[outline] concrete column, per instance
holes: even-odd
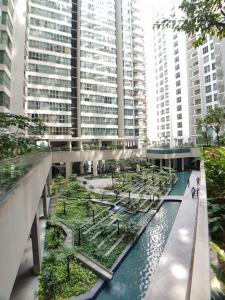
[[[70,177],[72,174],[72,163],[68,162],[66,162],[66,178]]]
[[[72,142],[70,141],[68,141],[69,150],[72,151]]]
[[[101,175],[102,173],[102,164],[103,166],[102,161],[101,159],[99,162],[99,169]]]
[[[47,197],[50,197],[51,189],[50,191],[50,186],[51,182],[50,181],[50,172],[49,175],[48,174],[46,183],[47,189]]]
[[[184,158],[182,158],[182,171],[184,171]]]
[[[39,219],[37,214],[36,212],[35,216],[31,229],[32,246],[33,256],[33,269],[35,276],[36,274],[37,276],[41,269],[41,253],[40,244],[39,225]]]
[[[84,175],[85,171],[84,173],[84,166],[83,162],[80,162],[80,174],[83,175]]]
[[[93,161],[93,176],[98,176],[97,168],[98,164],[98,161]]]
[[[81,152],[83,149],[83,143],[81,141],[80,144]]]
[[[99,145],[99,151],[102,147],[102,141],[100,139],[98,143]]]
[[[170,169],[171,167],[171,159],[168,160],[169,164],[170,165],[168,165]],[[170,171],[171,173],[171,170]]]
[[[49,218],[48,217],[48,206],[47,191],[47,185],[45,185],[42,193],[43,209],[43,214],[45,219]]]
[[[162,169],[163,163],[162,159],[160,159],[160,169]]]

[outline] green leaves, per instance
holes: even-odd
[[[153,27],[156,29],[161,29],[170,28],[174,30],[174,31],[183,32],[190,36],[196,34],[196,38],[193,44],[196,47],[202,45],[208,35],[216,36],[221,40],[225,35],[225,23],[223,7],[223,0],[210,0],[212,1],[204,0],[183,0],[179,7],[183,16],[178,18],[171,14],[170,18],[165,18],[156,22]]]
[[[38,136],[42,136],[46,130],[46,126],[39,120],[32,120],[25,116],[6,113],[0,112],[0,160],[19,154],[22,154],[27,152],[36,146],[36,141],[41,138],[36,137]],[[32,136],[28,136],[27,134],[28,133]]]

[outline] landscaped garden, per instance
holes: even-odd
[[[131,171],[125,170],[121,173],[113,171],[113,176],[112,185],[107,187],[108,190],[97,193],[93,187],[87,186],[86,182],[81,182],[74,177],[67,180],[60,176],[53,181],[51,188],[52,197],[56,198],[56,207],[46,224],[45,245],[45,255],[40,276],[39,285],[39,295],[41,299],[49,299],[53,298],[60,299],[82,294],[89,291],[93,287],[97,281],[98,277],[94,271],[90,269],[88,265],[84,265],[83,261],[79,259],[79,255],[84,255],[104,268],[111,269],[118,258],[124,250],[131,246],[139,231],[147,224],[159,205],[161,195],[166,194],[176,179],[176,175],[170,170],[159,171],[156,167],[144,166],[142,164],[140,172]],[[72,237],[68,243],[68,231],[72,232]],[[111,187],[112,191],[108,191]]]

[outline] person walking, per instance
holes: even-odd
[[[196,195],[198,199],[199,197],[199,188],[196,189]]]
[[[188,187],[190,187],[190,182],[189,177],[187,183]]]
[[[198,176],[196,180],[197,181],[197,185],[199,185],[200,181],[200,178]]]
[[[192,196],[193,199],[195,195],[195,193],[196,191],[194,187],[193,186],[191,190]]]

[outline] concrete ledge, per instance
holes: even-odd
[[[16,184],[13,190],[10,190],[0,207],[0,270],[0,299],[4,300],[9,299],[10,295],[19,267],[26,243],[29,236],[35,215],[38,210],[38,206],[47,177],[51,168],[52,161],[52,157],[51,153],[40,155],[40,161],[34,163],[34,167],[21,179]]]

